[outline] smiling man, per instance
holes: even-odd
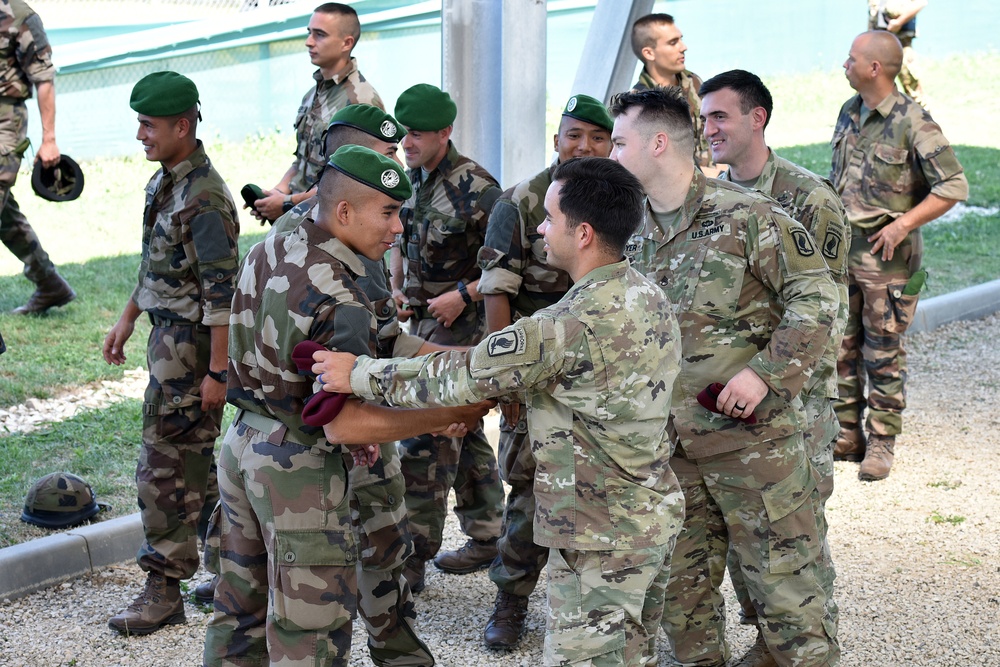
[[[361,27],[356,11],[348,5],[330,2],[316,7],[308,25],[308,34],[305,44],[312,64],[318,68],[313,75],[315,86],[303,97],[294,122],[297,145],[293,162],[277,185],[271,189],[263,191],[264,197],[256,201],[252,212],[255,217],[272,222],[300,202],[315,195],[315,186],[326,160],[323,136],[333,115],[340,109],[351,104],[364,103],[382,108],[383,104],[376,91],[360,72],[355,58],[351,54],[361,36]]]

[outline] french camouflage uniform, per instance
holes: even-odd
[[[484,329],[483,315],[476,303],[468,305],[449,327],[445,327],[427,312],[427,300],[456,289],[458,281],[471,282],[480,277],[476,256],[484,240],[490,208],[501,193],[496,181],[483,167],[460,153],[450,141],[447,154],[432,172],[425,174],[420,168],[408,170],[415,194],[401,208],[400,216],[404,229],[399,241],[399,251],[407,261],[402,290],[415,314],[411,319],[410,333],[430,342],[446,345],[474,345],[481,339]],[[429,561],[440,549],[450,489],[455,488],[457,513],[463,533],[478,541],[493,541],[500,533],[504,490],[497,469],[496,457],[487,440],[481,423],[462,439],[426,435],[400,441],[400,450],[407,487],[407,505],[416,558]]]
[[[839,431],[839,425],[832,403],[837,397],[837,374],[836,365],[847,317],[847,254],[850,247],[851,232],[843,205],[828,181],[770,151],[761,173],[751,188],[769,196],[777,202],[788,216],[799,222],[810,232],[836,283],[839,297],[836,318],[822,356],[800,393],[805,415],[803,438],[808,457],[819,475],[817,514],[822,551],[823,583],[834,624],[839,616],[833,596],[835,573],[827,539],[826,503],[832,495],[834,484],[833,445]],[[756,614],[748,594],[736,559],[731,557],[728,562],[732,581],[742,608],[745,623],[755,624]],[[719,176],[721,180],[732,180],[728,170]]]
[[[677,219],[664,228],[648,208],[645,230],[629,242],[634,265],[663,288],[678,314],[683,356],[671,408],[669,432],[677,447],[670,463],[685,494],[685,525],[672,555],[662,623],[671,645],[671,664],[714,665],[728,661],[723,598],[720,593],[728,548],[733,548],[770,652],[783,664],[799,667],[835,664],[835,634],[823,588],[817,520],[818,483],[803,444],[804,417],[799,394],[822,352],[836,314],[837,292],[827,267],[808,232],[769,199],[721,181],[709,180],[696,171]],[[751,425],[702,408],[695,397],[712,382],[724,383],[749,366],[770,388],[754,412],[758,423]]]
[[[690,108],[691,115],[695,136],[695,149],[694,158],[697,165],[703,168],[716,166],[711,154],[708,140],[704,133],[704,120],[700,115],[701,100],[698,94],[703,82],[699,76],[688,70],[685,70],[678,74],[679,86],[683,92]],[[661,87],[654,80],[644,67],[638,80],[632,88],[633,91],[653,90]]]
[[[374,467],[355,466],[347,448],[327,441],[321,428],[306,425],[301,418],[304,404],[320,385],[297,371],[290,354],[297,343],[310,339],[334,350],[371,355],[378,347],[377,321],[371,302],[358,280],[367,276],[366,266],[353,252],[309,219],[289,233],[270,236],[250,251],[241,270],[230,327],[230,381],[227,399],[239,409],[225,438],[219,464],[222,496],[221,575],[215,596],[215,612],[206,637],[204,665],[348,665],[353,619],[359,612],[368,630],[371,658],[376,665],[434,665],[433,657],[416,633],[414,606],[401,574],[403,561],[412,553],[403,500],[404,485],[393,445],[380,445],[381,457]]]
[[[914,230],[896,247],[892,261],[883,261],[880,253],[873,255],[869,236],[918,205],[930,193],[951,200],[967,200],[968,182],[952,148],[931,116],[910,98],[894,90],[861,121],[861,98],[858,94],[843,105],[834,131],[831,179],[844,204],[853,233],[849,259],[849,315],[839,359],[839,398],[834,405],[842,428],[858,428],[867,405],[867,430],[873,434],[894,436],[902,432],[902,412],[905,407],[906,357],[902,338],[915,313],[919,294],[903,294],[907,283],[922,263],[922,230]],[[865,397],[865,374],[868,382],[867,401]]]
[[[238,213],[227,186],[210,161],[200,141],[192,154],[169,170],[160,168],[147,184],[143,225],[142,258],[132,300],[154,323],[148,339],[147,359],[150,376],[143,403],[143,441],[136,473],[139,505],[146,538],[138,553],[139,566],[146,571],[182,579],[190,578],[198,568],[197,535],[204,537],[208,516],[218,499],[213,453],[224,409],[202,410],[200,386],[210,367],[211,327],[228,325],[238,263]]]
[[[668,462],[670,445],[664,431],[679,360],[678,328],[663,292],[621,261],[594,269],[573,286],[561,301],[492,334],[470,352],[444,352],[412,360],[359,359],[351,375],[352,390],[367,400],[383,396],[392,404],[405,406],[458,405],[523,391],[527,409],[531,449],[536,460],[534,540],[549,549],[548,584],[549,607],[544,664],[643,665],[650,661],[663,598],[649,592],[654,580],[659,578],[680,526],[683,500]]]
[[[913,44],[913,40],[917,37],[916,16],[901,28],[895,35],[899,40],[903,49],[903,58],[900,71],[897,77],[904,93],[909,96],[926,109],[927,103],[920,79],[921,74]],[[886,30],[888,20],[898,16],[917,0],[869,0],[869,30]]]
[[[307,192],[316,184],[326,162],[324,138],[331,119],[336,112],[348,105],[362,103],[384,109],[382,101],[373,87],[358,70],[356,58],[351,58],[349,64],[330,79],[324,79],[319,69],[313,74],[316,84],[303,98],[297,112],[294,125],[297,145],[292,165],[297,170],[289,185],[291,194]]]
[[[24,101],[31,98],[35,84],[54,81],[56,71],[51,59],[52,50],[40,17],[22,0],[1,0],[0,5],[0,240],[24,265],[24,275],[37,285],[56,273],[55,267],[42,247],[36,234],[21,211],[11,190],[16,180],[22,157],[27,147],[27,130],[28,112]]]
[[[545,218],[544,198],[552,179],[553,165],[506,191],[495,204],[490,215],[485,242],[478,256],[482,274],[477,288],[481,295],[499,294],[509,296],[513,319],[526,317],[559,301],[570,287],[571,279],[565,271],[550,266],[546,261],[545,240],[537,228]],[[532,524],[535,504],[533,490],[535,464],[528,438],[527,411],[522,403],[517,424],[508,423],[501,415],[498,449],[498,460],[501,477],[511,487],[505,504],[502,533],[497,543],[499,556],[490,568],[490,577],[504,592],[525,597],[530,595],[546,562],[548,549],[534,542]]]

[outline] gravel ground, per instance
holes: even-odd
[[[837,593],[841,610],[840,633],[844,667],[916,665],[1000,667],[1000,536],[993,523],[1000,518],[1000,487],[993,482],[1000,474],[1000,418],[996,394],[1000,386],[1000,316],[952,325],[910,338],[910,397],[905,434],[898,439],[896,462],[889,480],[865,484],[856,479],[857,464],[837,463],[837,488],[828,508],[831,542],[838,570]],[[208,612],[187,604],[188,625],[169,627],[148,637],[122,638],[107,628],[106,619],[123,607],[140,588],[143,578],[136,566],[123,564],[16,601],[0,602],[0,665],[163,666],[198,665]],[[496,591],[484,572],[457,578],[429,568],[427,589],[417,598],[422,631],[442,666],[495,665],[504,667],[540,665],[544,610],[543,588],[532,596],[526,636],[517,651],[494,654],[481,646],[480,637]],[[730,635],[735,656],[752,643],[752,630],[736,625],[732,613]],[[369,665],[363,632],[356,630],[352,665]],[[462,543],[453,517],[447,527],[446,548]],[[661,641],[661,664],[666,664]]]

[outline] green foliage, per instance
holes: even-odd
[[[957,515],[943,515],[936,510],[931,513],[928,519],[929,522],[940,525],[945,523],[953,525],[957,525],[962,523],[967,519],[963,516]]]

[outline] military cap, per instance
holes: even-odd
[[[568,101],[564,110],[563,115],[595,125],[612,132],[614,123],[605,105],[598,100],[588,95],[579,94],[571,97]]]
[[[369,134],[382,141],[389,142],[398,142],[406,134],[406,130],[391,115],[379,108],[368,104],[351,104],[336,112],[329,123],[330,128],[339,125],[344,125],[358,129]]]
[[[394,111],[397,121],[411,130],[422,131],[437,131],[452,125],[457,115],[457,107],[449,94],[430,84],[417,84],[404,91],[397,100]]]
[[[172,116],[183,113],[199,102],[199,96],[197,88],[193,81],[177,72],[163,71],[149,74],[136,83],[131,93],[130,107],[138,113],[149,116],[159,117]]]
[[[78,163],[66,154],[62,154],[59,161],[51,167],[45,167],[40,160],[35,162],[32,173],[31,186],[36,195],[49,201],[60,202],[76,200],[80,195],[84,187],[84,175]]]
[[[380,191],[398,201],[404,201],[412,195],[412,188],[409,180],[400,165],[391,159],[366,147],[355,145],[346,145],[339,148],[328,160],[329,166],[359,182]]]
[[[32,485],[27,494],[21,518],[24,522],[46,528],[64,528],[79,524],[89,519],[101,511],[111,508],[108,504],[98,502],[89,484],[79,477],[70,473],[56,472],[43,476]]]

